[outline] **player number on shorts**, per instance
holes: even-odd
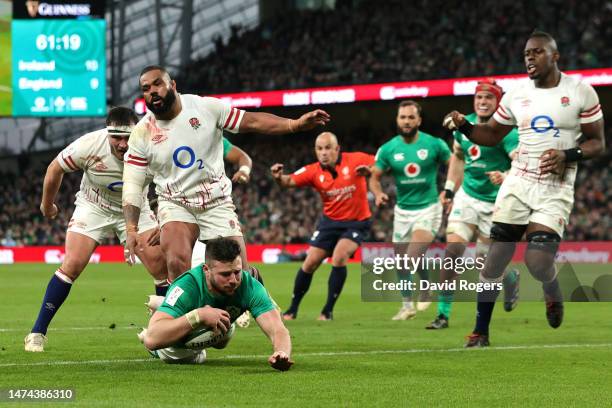
[[[174,151],[173,156],[173,161],[176,166],[183,169],[187,169],[191,167],[196,163],[198,164],[198,169],[202,170],[204,167],[202,159],[198,159],[196,160],[194,151],[188,146],[180,146]]]

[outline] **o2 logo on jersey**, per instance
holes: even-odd
[[[416,163],[408,163],[404,168],[404,173],[409,177],[415,177],[419,175],[421,171],[421,170],[420,166]]]
[[[558,128],[556,128],[554,122],[552,118],[546,115],[538,115],[533,118],[530,125],[533,130],[537,133],[545,133],[551,130],[554,131],[553,137],[560,137],[560,132]]]
[[[191,167],[196,163],[198,163],[198,169],[202,170],[204,168],[202,159],[196,159],[194,150],[188,146],[180,146],[174,151],[173,156],[173,161],[176,166],[183,169],[187,169]]]
[[[120,192],[122,191],[123,183],[124,185],[123,181],[115,181],[117,182],[113,182],[107,185],[107,189],[113,192]]]
[[[468,149],[468,153],[472,161],[474,161],[480,158],[481,154],[481,150],[479,146],[477,145],[473,145]]]

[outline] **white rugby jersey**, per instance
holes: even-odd
[[[542,175],[539,169],[540,157],[545,150],[552,149],[563,150],[576,147],[578,140],[582,134],[580,125],[597,121],[603,117],[598,97],[593,87],[576,79],[562,73],[558,86],[546,89],[536,87],[531,80],[505,94],[502,99],[498,108],[493,117],[499,124],[517,126],[519,134],[519,145],[517,149],[517,157],[512,164],[511,174],[546,184],[568,187],[574,184],[578,163],[568,163],[563,175],[551,174]]]
[[[245,112],[232,107],[216,98],[185,94],[180,96],[183,110],[176,117],[169,121],[158,120],[150,111],[143,117],[132,131],[126,156],[126,168],[130,168],[129,177],[140,178],[139,174],[147,169],[153,176],[158,196],[186,207],[200,209],[210,208],[226,202],[231,202],[232,185],[225,173],[223,158],[223,146],[222,137],[223,129],[236,134]]]
[[[62,169],[66,172],[74,172],[83,169],[83,175],[79,191],[76,195],[77,199],[83,199],[98,206],[103,209],[118,213],[122,213],[122,189],[123,183],[122,179],[124,166],[123,162],[115,157],[112,153],[110,144],[107,137],[107,129],[101,129],[81,136],[60,152],[56,159]],[[146,203],[146,189],[143,189],[144,202]]]

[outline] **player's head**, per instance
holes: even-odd
[[[139,79],[139,83],[147,108],[155,114],[165,114],[172,108],[177,98],[176,83],[171,78],[169,74],[165,68],[157,65],[152,65],[144,68],[141,72]]]
[[[129,136],[134,125],[138,122],[138,118],[135,112],[131,109],[126,107],[118,106],[119,107],[114,107],[109,111],[106,119],[107,133],[112,154],[120,160],[123,160],[123,156],[127,152]]]
[[[396,120],[398,133],[405,137],[410,138],[416,135],[422,120],[421,115],[422,109],[420,104],[413,100],[403,100],[398,106],[398,108]]]
[[[550,34],[539,31],[534,31],[529,37],[524,50],[524,59],[528,75],[530,79],[537,79],[544,78],[552,72],[558,70],[557,65],[560,56],[555,39]]]
[[[503,92],[502,88],[496,83],[495,79],[489,78],[478,82],[474,98],[474,110],[480,119],[487,120],[493,115],[500,102]]]
[[[218,238],[206,242],[206,248],[204,270],[207,277],[207,281],[214,292],[224,295],[231,296],[241,284],[242,268],[242,263],[240,246],[235,240],[228,238]]]
[[[335,165],[337,161],[340,149],[337,138],[334,133],[328,132],[324,132],[319,134],[315,142],[315,153],[318,160],[322,166],[328,166]]]

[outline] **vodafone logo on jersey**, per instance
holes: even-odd
[[[416,163],[409,163],[405,166],[404,171],[407,177],[415,177],[419,175],[421,171],[421,167]]]
[[[477,145],[472,145],[468,150],[468,154],[469,154],[472,161],[474,161],[480,158],[481,154],[481,151],[479,146]]]

